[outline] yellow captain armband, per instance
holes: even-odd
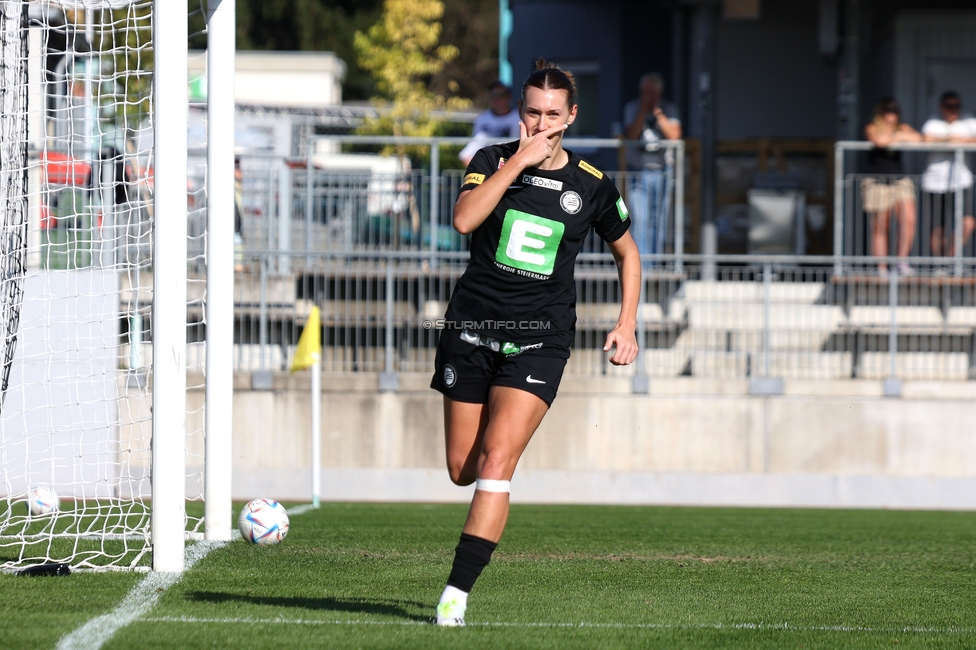
[[[598,179],[602,179],[604,175],[603,172],[583,160],[579,160],[579,167],[598,178]]]
[[[483,183],[486,177],[484,174],[474,173],[470,173],[465,175],[462,182],[462,186],[470,184],[479,185]]]

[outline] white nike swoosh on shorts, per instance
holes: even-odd
[[[546,382],[541,380],[533,379],[530,374],[526,377],[526,381],[527,383],[540,384],[545,384]]]

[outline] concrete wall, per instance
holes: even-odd
[[[525,453],[513,483],[513,501],[555,502],[976,508],[976,431],[971,423],[976,382],[905,382],[902,399],[884,399],[880,381],[787,382],[785,396],[750,397],[746,381],[681,378],[652,381],[650,395],[631,396],[627,379],[587,380],[567,377],[555,403]],[[451,486],[444,469],[441,398],[427,387],[428,376],[402,375],[399,393],[378,394],[375,375],[326,376],[323,395],[323,498],[327,500],[391,500],[468,501],[471,489]],[[310,489],[309,377],[277,375],[273,391],[250,391],[248,375],[238,376],[234,420],[234,498],[270,497],[307,499]]]

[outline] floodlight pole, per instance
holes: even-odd
[[[207,255],[205,460],[204,481],[205,509],[204,526],[206,540],[230,540],[232,531],[232,501],[233,343],[235,165],[234,151],[235,73],[235,4],[233,0],[208,0],[207,95]]]
[[[154,161],[153,227],[154,233],[152,330],[153,334],[152,521],[153,570],[160,572],[182,572],[184,568],[186,406],[187,160],[187,120],[188,0],[153,0],[154,73],[153,77]]]

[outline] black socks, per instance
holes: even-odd
[[[489,562],[497,544],[475,536],[462,533],[458,544],[455,550],[455,557],[453,565],[447,584],[465,592],[470,592],[475,582]]]

